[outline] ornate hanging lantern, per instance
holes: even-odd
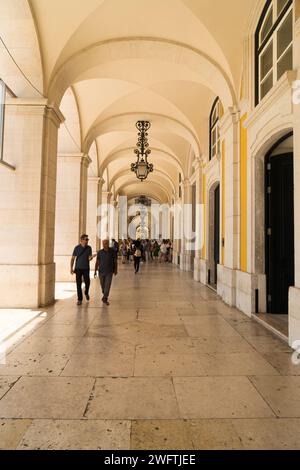
[[[148,157],[151,153],[151,150],[149,149],[148,136],[148,132],[151,126],[150,121],[139,121],[135,124],[138,130],[138,140],[137,147],[134,151],[138,158],[136,163],[132,163],[131,167],[131,171],[135,172],[137,177],[141,181],[145,181],[150,173],[154,171],[153,164],[148,163]]]

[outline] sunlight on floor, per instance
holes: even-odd
[[[14,346],[23,338],[31,333],[40,323],[44,321],[47,316],[47,313],[42,311],[35,311],[28,309],[0,309],[0,364],[5,363],[5,357],[8,351]]]
[[[56,300],[63,300],[71,298],[75,295],[76,295],[76,287],[74,283],[70,283],[64,282],[66,283],[56,283],[55,292],[55,296]]]

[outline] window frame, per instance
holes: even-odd
[[[293,10],[294,3],[293,0],[288,0],[280,12],[277,12],[277,7],[278,3],[277,0],[267,0],[258,23],[255,34],[255,106],[257,106],[268,93],[270,90],[265,94],[263,98],[261,96],[261,86],[269,77],[271,73],[272,75],[273,84],[271,88],[272,89],[279,79],[278,76],[278,65],[280,61],[289,50],[291,47],[293,51],[293,30],[292,33],[292,40],[279,57],[277,57],[278,49],[278,32],[280,28]],[[264,52],[266,51],[271,43],[273,48],[272,61],[272,67],[262,80],[261,78],[261,58]],[[265,38],[261,42],[261,35],[263,27],[268,17],[268,15],[271,9],[273,10],[273,23],[271,28]],[[292,29],[293,27],[293,21],[292,23]]]
[[[3,80],[0,77],[0,165],[2,165],[13,171],[17,168],[4,160],[4,141],[5,135],[4,137],[5,125],[5,115],[6,99],[7,95],[11,97],[16,97],[16,96]]]
[[[209,161],[211,161],[214,157],[218,155],[218,152],[220,148],[220,134],[219,130],[220,112],[220,102],[221,104],[219,97],[217,97],[214,102],[212,106],[209,118]],[[216,140],[214,144],[213,143],[213,133],[216,132]],[[213,150],[215,146],[216,148],[216,152],[213,156]],[[213,119],[214,115],[216,115],[215,119]]]
[[[1,79],[0,80],[0,162],[3,162],[3,157],[4,137],[5,116],[5,108],[6,90],[6,86],[5,82]]]

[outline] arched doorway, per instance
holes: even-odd
[[[277,142],[266,155],[265,186],[266,230],[266,253],[267,299],[267,309],[268,313],[277,314],[288,314],[288,299],[289,287],[294,286],[294,183],[293,160],[293,135],[290,133]]]
[[[209,221],[209,261],[208,284],[217,290],[217,268],[220,261],[220,184],[216,183],[211,187],[209,194]]]

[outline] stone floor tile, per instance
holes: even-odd
[[[0,399],[9,391],[18,380],[20,378],[17,376],[3,376],[5,377],[0,377]]]
[[[132,422],[131,441],[131,450],[138,450],[193,450],[192,435],[191,437],[189,427],[186,421],[182,420],[141,420]]]
[[[300,377],[292,376],[274,376],[272,377],[252,377],[251,380],[261,395],[273,410],[278,417],[300,417]]]
[[[167,378],[145,378],[136,377],[132,378],[109,378],[97,379],[96,386],[89,404],[86,415],[87,419],[174,419],[179,418],[179,412],[173,385],[171,379]]]
[[[275,352],[273,353],[263,354],[264,358],[277,370],[278,370],[280,374],[284,376],[289,375],[296,376],[300,375],[300,366],[299,359],[293,358],[295,353],[285,352]]]
[[[52,354],[62,355],[64,354],[69,355],[73,353],[76,347],[80,343],[80,338],[68,337],[61,337],[47,338],[34,335],[29,338],[23,341],[14,351],[14,353],[21,354]]]
[[[53,323],[51,318],[46,324],[41,327],[34,333],[35,337],[55,338],[58,337],[83,337],[88,329],[88,324],[81,324],[77,325],[76,323],[72,324],[63,324]]]
[[[128,421],[74,420],[70,421],[66,420],[34,420],[18,446],[18,450],[112,450],[128,450],[130,447],[130,435],[131,423]]]
[[[73,354],[60,376],[75,377],[83,377],[87,376],[92,377],[124,377],[133,376],[134,364],[134,350],[131,353],[127,352],[110,351],[108,352],[104,352],[100,354]]]
[[[215,337],[238,337],[239,335],[221,316],[211,315],[205,316],[198,316],[200,317],[188,316],[182,317],[182,320],[189,335],[194,338],[200,337],[208,337],[206,338]]]
[[[239,450],[243,449],[242,443],[233,423],[236,420],[224,419],[205,419],[201,420],[196,420],[188,421],[189,426],[194,448],[198,450]]]
[[[281,352],[292,353],[292,350],[286,342],[272,335],[265,336],[261,335],[254,336],[248,335],[250,336],[246,336],[247,341],[260,353],[269,353],[269,354]]]
[[[199,356],[200,362],[205,375],[214,376],[242,376],[265,375],[265,376],[272,375],[279,375],[278,371],[274,368],[260,355],[256,351],[250,352],[229,353],[203,354]]]
[[[270,408],[262,398],[246,377],[194,377],[192,378],[175,378],[173,379],[180,410],[180,416],[185,419],[210,418],[248,418],[271,417],[275,415]]]
[[[222,336],[214,337],[216,336],[208,337],[208,336],[201,338],[193,338],[192,341],[194,345],[198,352],[202,354],[207,353],[209,354],[214,353],[228,353],[226,354],[234,353],[251,352],[255,351],[249,343],[244,338],[239,335],[223,337]]]
[[[234,420],[233,425],[240,439],[243,449],[250,450],[300,450],[300,419],[254,419],[252,420]]]
[[[94,379],[88,378],[43,377],[22,377],[15,385],[0,401],[0,418],[15,418],[32,419],[36,418],[69,419],[82,419],[94,384]]]
[[[202,358],[196,354],[191,353],[189,354],[167,353],[155,354],[146,354],[138,349],[135,360],[135,370],[134,375],[139,377],[146,376],[168,376],[179,377],[184,376],[188,377],[206,375],[205,368],[204,369]]]
[[[20,419],[16,420],[12,419],[0,419],[0,450],[14,450],[16,449],[24,434],[27,430],[31,423],[31,420],[26,420]]]
[[[0,376],[13,375],[26,376],[24,375],[45,376],[59,376],[70,358],[70,354],[61,354],[27,353],[20,352],[17,350],[7,356],[6,363],[0,366]]]

